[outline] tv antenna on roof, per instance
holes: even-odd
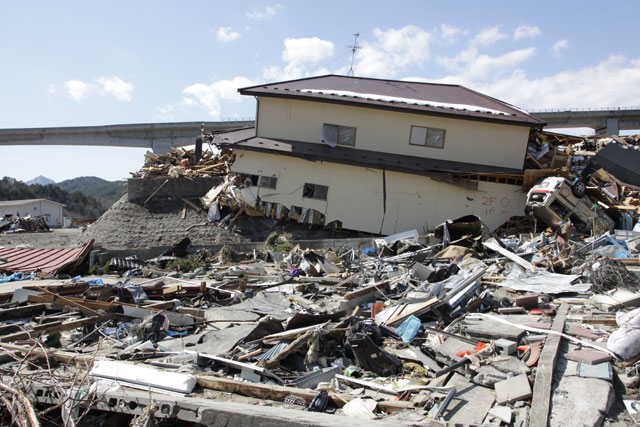
[[[353,63],[356,51],[362,47],[357,44],[357,39],[359,36],[359,32],[358,32],[354,34],[354,41],[353,45],[346,46],[351,48],[352,54],[351,61],[351,65],[347,75],[353,77],[354,75],[353,67]]]

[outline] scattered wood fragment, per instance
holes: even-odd
[[[163,183],[158,186],[148,197],[144,202],[143,204],[145,205],[162,189],[169,181],[169,179],[166,179]]]

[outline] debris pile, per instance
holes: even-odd
[[[159,177],[164,176],[176,178],[181,177],[189,177],[187,178],[218,176],[226,175],[229,171],[229,166],[233,161],[233,155],[227,150],[222,150],[215,156],[211,150],[201,150],[198,154],[195,149],[189,149],[172,147],[168,154],[156,154],[148,151],[145,155],[145,159],[144,166],[137,171],[131,173],[132,177],[139,178]]]
[[[5,233],[34,232],[49,232],[50,228],[47,224],[44,216],[39,216],[33,217],[29,215],[25,216],[25,217],[13,215],[8,215],[3,218],[0,218],[0,232]]]
[[[552,425],[599,425],[605,417],[630,422],[632,414],[614,399],[616,391],[634,401],[639,395],[640,337],[637,328],[640,292],[637,274],[640,233],[620,231],[587,238],[561,231],[497,236],[485,228],[477,217],[468,216],[443,223],[429,242],[415,230],[374,240],[372,247],[343,246],[318,250],[305,249],[276,234],[271,236],[260,250],[242,254],[227,246],[217,253],[193,249],[187,238],[154,259],[115,258],[102,268],[100,277],[19,282],[22,286],[5,294],[0,313],[2,424],[73,423],[77,422],[178,425],[183,422],[212,424],[218,415],[250,417],[254,423],[287,419],[301,425],[319,421],[321,413],[350,418],[349,425],[376,419],[399,425],[452,425],[461,424],[527,426],[535,419],[549,420]],[[616,375],[625,385],[624,391],[614,390]],[[584,390],[595,390],[584,408]],[[333,424],[347,423],[332,417]]]

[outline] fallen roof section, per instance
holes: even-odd
[[[24,272],[28,273],[38,270],[44,273],[57,273],[74,267],[80,264],[86,257],[89,253],[94,241],[93,239],[80,248],[50,249],[29,249],[7,248],[0,248],[0,272]]]

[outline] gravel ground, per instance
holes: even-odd
[[[83,243],[92,238],[96,240],[95,244],[105,249],[127,249],[173,245],[185,237],[189,237],[194,245],[214,245],[219,244],[264,241],[271,232],[286,233],[290,239],[299,240],[350,237],[358,237],[354,233],[329,230],[290,222],[280,224],[269,218],[240,216],[230,229],[222,229],[207,221],[206,211],[197,212],[189,206],[187,209],[185,219],[182,219],[183,200],[165,200],[151,201],[147,207],[129,203],[126,194],[118,201],[80,236],[79,241]],[[194,198],[193,203],[200,204]]]
[[[50,232],[28,233],[0,233],[0,247],[15,247],[23,244],[27,244],[37,249],[50,249],[74,247],[82,234],[83,230],[78,228],[70,229],[54,229]]]

